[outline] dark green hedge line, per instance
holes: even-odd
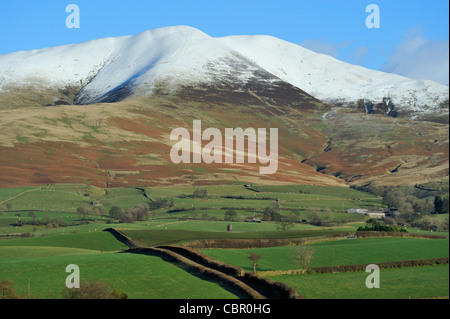
[[[270,279],[257,276],[250,273],[245,273],[245,276],[241,280],[253,287],[264,295],[268,296],[272,299],[305,299],[302,295],[298,294],[296,290],[290,286],[284,283],[278,282]]]
[[[178,246],[160,246],[157,248],[167,249],[175,252],[205,266],[219,271],[234,277],[238,277],[242,281],[253,287],[267,297],[271,299],[302,299],[303,297],[297,293],[295,289],[283,283],[274,281],[267,278],[262,278],[245,272],[243,268],[233,266],[219,261],[207,255],[190,248]]]
[[[337,234],[332,234],[328,235],[299,238],[271,239],[211,239],[194,241],[183,244],[181,246],[197,249],[216,249],[220,248],[227,249],[246,249],[261,248],[283,246],[292,245],[296,245],[329,239],[343,238],[354,235],[354,233],[341,233]]]
[[[178,246],[158,246],[157,248],[167,249],[175,252],[189,259],[202,265],[219,271],[231,276],[238,277],[243,276],[245,272],[243,268],[233,266],[219,261],[213,258],[191,248]]]
[[[377,263],[376,265],[381,269],[400,268],[405,267],[424,266],[444,264],[449,264],[449,257],[443,257],[441,258],[423,259],[417,260],[399,261],[393,262]],[[355,264],[353,265],[330,266],[316,267],[312,268],[308,273],[327,273],[344,272],[348,272],[365,271],[368,264]]]
[[[137,247],[138,245],[135,243],[124,234],[120,231],[112,228],[108,228],[103,231],[105,231],[111,233],[116,239],[123,243],[127,246],[131,248],[133,247]]]
[[[414,238],[435,239],[446,239],[447,237],[443,235],[421,234],[417,233],[401,232],[395,232],[373,231],[356,231],[355,234],[358,238],[364,238],[385,237],[397,237]]]

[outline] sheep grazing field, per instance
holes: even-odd
[[[88,185],[62,184],[0,189],[0,282],[3,288],[11,287],[19,298],[48,299],[69,298],[65,282],[72,274],[65,271],[68,265],[77,265],[82,286],[95,282],[104,284],[110,292],[110,297],[137,299],[244,299],[260,294],[267,298],[277,298],[266,294],[262,283],[254,284],[257,280],[289,292],[285,296],[319,299],[342,298],[346,299],[423,298],[448,297],[448,233],[407,228],[402,233],[358,232],[358,228],[370,220],[368,216],[345,213],[349,209],[356,207],[373,211],[385,208],[382,199],[368,193],[345,187],[301,185],[224,185],[112,188],[104,189]],[[380,289],[368,289],[364,283],[369,274],[360,268],[367,264],[380,264]],[[246,276],[225,275],[227,266]],[[160,247],[145,253],[138,250],[143,247]],[[309,252],[309,258],[299,250],[299,246]],[[182,247],[189,249],[189,254],[173,247]],[[328,267],[341,267],[330,272]],[[257,292],[248,293],[249,288]]]

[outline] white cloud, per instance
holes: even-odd
[[[362,65],[366,58],[369,52],[369,48],[367,46],[363,45],[362,45],[350,52],[350,60],[349,62],[353,64]]]
[[[340,50],[346,48],[350,43],[351,42],[342,41],[344,42],[338,43],[334,43],[325,41],[317,40],[306,40],[299,44],[301,46],[312,51],[323,54],[329,55],[335,58],[338,58]]]
[[[449,40],[438,41],[426,39],[421,32],[415,29],[410,31],[403,41],[395,48],[381,71],[393,73],[415,79],[428,80],[432,80],[445,85],[449,85]]]

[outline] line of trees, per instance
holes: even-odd
[[[114,221],[118,221],[121,223],[131,223],[135,221],[144,221],[148,219],[150,215],[150,206],[146,203],[141,203],[128,210],[125,210],[117,206],[113,206],[109,211],[109,217]]]

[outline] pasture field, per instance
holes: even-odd
[[[301,185],[273,186],[238,185],[202,186],[208,195],[203,198],[192,195],[198,187],[188,186],[103,189],[88,185],[65,184],[0,189],[0,280],[12,280],[17,293],[26,298],[61,298],[66,276],[65,267],[70,264],[78,264],[82,279],[102,281],[133,299],[234,299],[239,297],[236,293],[198,275],[184,270],[158,257],[118,252],[129,248],[104,229],[116,228],[141,246],[153,246],[209,239],[296,239],[354,232],[368,218],[361,215],[343,213],[347,208],[357,207],[377,210],[383,207],[381,199],[366,193],[349,188]],[[312,266],[342,265],[443,257],[448,256],[448,239],[371,238],[367,239],[329,241],[310,244],[314,251]],[[218,260],[252,271],[248,257],[249,252],[263,254],[258,270],[283,270],[298,269],[292,258],[293,246],[255,249],[211,249],[202,251]],[[330,298],[322,289],[314,289],[314,285],[341,285],[332,296],[337,298],[346,291],[346,283],[359,283],[358,273],[304,276],[277,276],[275,280],[289,283],[307,298]],[[113,205],[128,210],[141,203],[150,203],[161,199],[173,200],[173,205],[151,210],[148,220],[124,223],[112,220],[108,214]],[[424,270],[420,280],[433,282],[448,265],[425,268],[382,271],[394,281],[411,278]],[[448,285],[448,274],[441,284],[428,288],[429,292],[419,293],[412,283],[402,286],[387,296],[406,298],[449,296],[442,292],[442,285]],[[281,230],[278,223],[272,221],[244,222],[245,217],[261,217],[266,208],[278,206],[281,216],[296,215],[297,221],[288,230]],[[100,214],[83,217],[76,212],[79,207],[100,207]],[[309,223],[312,214],[316,214],[329,224],[325,226],[316,226]],[[237,219],[230,221],[223,220],[227,210],[237,211]],[[342,295],[346,298],[358,297],[358,292]],[[373,298],[383,298],[383,294],[376,292]],[[229,224],[234,228],[232,232],[226,231]],[[48,223],[30,223],[49,219]],[[367,290],[359,296],[367,296]],[[65,224],[59,225],[51,220]]]
[[[58,247],[73,248],[88,249],[100,251],[103,249],[105,251],[119,251],[127,248],[124,244],[116,240],[111,234],[101,231],[96,232],[76,233],[61,234],[50,236],[39,236],[27,238],[0,240],[0,247],[13,247],[17,246],[34,247],[32,246],[41,247]]]
[[[60,184],[35,187],[27,187],[0,189],[0,234],[21,233],[31,233],[35,235],[47,235],[75,231],[80,232],[101,230],[110,227],[105,223],[109,221],[108,212],[114,205],[126,210],[140,203],[146,203],[163,198],[173,200],[173,206],[152,210],[150,219],[144,222],[137,222],[130,225],[119,225],[125,228],[156,228],[188,230],[221,231],[226,229],[227,224],[221,223],[227,210],[233,210],[238,214],[237,218],[241,219],[261,216],[265,208],[273,206],[277,200],[282,215],[295,214],[297,220],[309,220],[311,213],[317,214],[335,226],[347,223],[364,222],[365,216],[343,213],[341,211],[351,207],[368,207],[375,209],[381,207],[381,200],[371,195],[349,188],[337,187],[306,186],[299,185],[291,186],[261,187],[261,191],[256,192],[239,185],[213,186],[202,187],[208,191],[207,198],[196,198],[192,196],[196,188],[189,186],[182,187],[138,188],[123,188],[101,189],[90,185]],[[252,224],[233,221],[234,231],[275,231],[278,226],[273,223]],[[27,223],[35,219],[42,220],[45,216],[64,221],[67,227],[50,229],[45,225],[34,226]],[[94,203],[102,211],[102,215],[88,216],[85,222],[76,213],[78,207],[93,207]],[[316,227],[309,224],[295,224],[294,229],[312,229]],[[344,231],[352,231],[357,225],[342,225]],[[193,223],[179,222],[179,218],[186,219]],[[17,225],[18,221],[25,222],[21,227]],[[206,217],[209,223],[203,222]]]
[[[65,271],[67,265],[74,264],[79,265],[81,280],[92,280],[104,282],[120,293],[126,293],[130,299],[235,299],[237,296],[214,283],[192,275],[172,264],[164,261],[159,257],[122,253],[104,253],[79,251],[80,254],[66,255],[71,251],[58,249],[53,256],[49,255],[52,249],[39,247],[35,247],[32,257],[24,257],[23,253],[30,248],[21,248],[17,256],[6,256],[0,259],[0,281],[4,279],[12,280],[17,294],[30,298],[60,299],[65,285],[65,280],[68,275]],[[0,247],[0,253],[3,254],[5,247]]]
[[[325,274],[297,275],[286,275],[269,277],[270,279],[288,284],[308,299],[407,299],[448,297],[449,291],[449,264],[442,265],[415,267],[411,267],[392,269],[380,269],[380,289],[368,289],[365,284],[368,273],[364,272],[334,273]]]
[[[52,213],[75,213],[78,207],[95,203],[100,203],[105,213],[113,206],[129,209],[140,203],[165,198],[173,200],[173,207],[154,210],[154,215],[178,216],[194,212],[200,214],[204,212],[221,219],[227,209],[235,209],[245,217],[260,213],[265,207],[272,206],[277,200],[282,214],[288,214],[294,212],[302,219],[310,212],[319,212],[323,211],[337,213],[336,219],[363,220],[361,216],[350,214],[340,215],[349,208],[356,207],[375,209],[382,207],[381,200],[372,195],[349,188],[341,187],[301,186],[296,185],[291,187],[278,186],[268,187],[261,186],[261,191],[255,192],[240,185],[210,186],[201,187],[207,190],[208,194],[207,198],[196,198],[192,196],[196,188],[192,186],[179,187],[141,188],[122,188],[102,189],[92,186],[63,184],[42,186],[0,189],[0,206],[5,211],[6,205],[10,204],[10,210],[16,212],[25,212],[32,211]],[[178,213],[167,213],[175,209],[185,209]]]
[[[435,258],[447,257],[449,253],[449,241],[446,239],[435,239],[397,238],[368,238],[364,239],[340,240],[323,242],[307,245],[314,250],[312,261],[312,267],[331,266],[359,264],[367,264],[398,261]],[[263,256],[259,261],[258,271],[291,270],[302,268],[295,261],[293,257],[295,248],[294,246],[283,246],[281,247],[275,247],[252,249],[208,249],[202,250],[202,252],[216,259],[226,263],[244,268],[247,271],[252,271],[253,267],[248,257],[251,252]]]
[[[294,239],[310,237],[323,236],[337,234],[341,234],[342,231],[331,229],[319,229],[317,230],[291,231],[269,231],[227,232],[180,230],[160,230],[124,229],[120,229],[127,237],[143,246],[152,246],[183,243],[191,241],[213,239],[211,240],[230,239]]]

